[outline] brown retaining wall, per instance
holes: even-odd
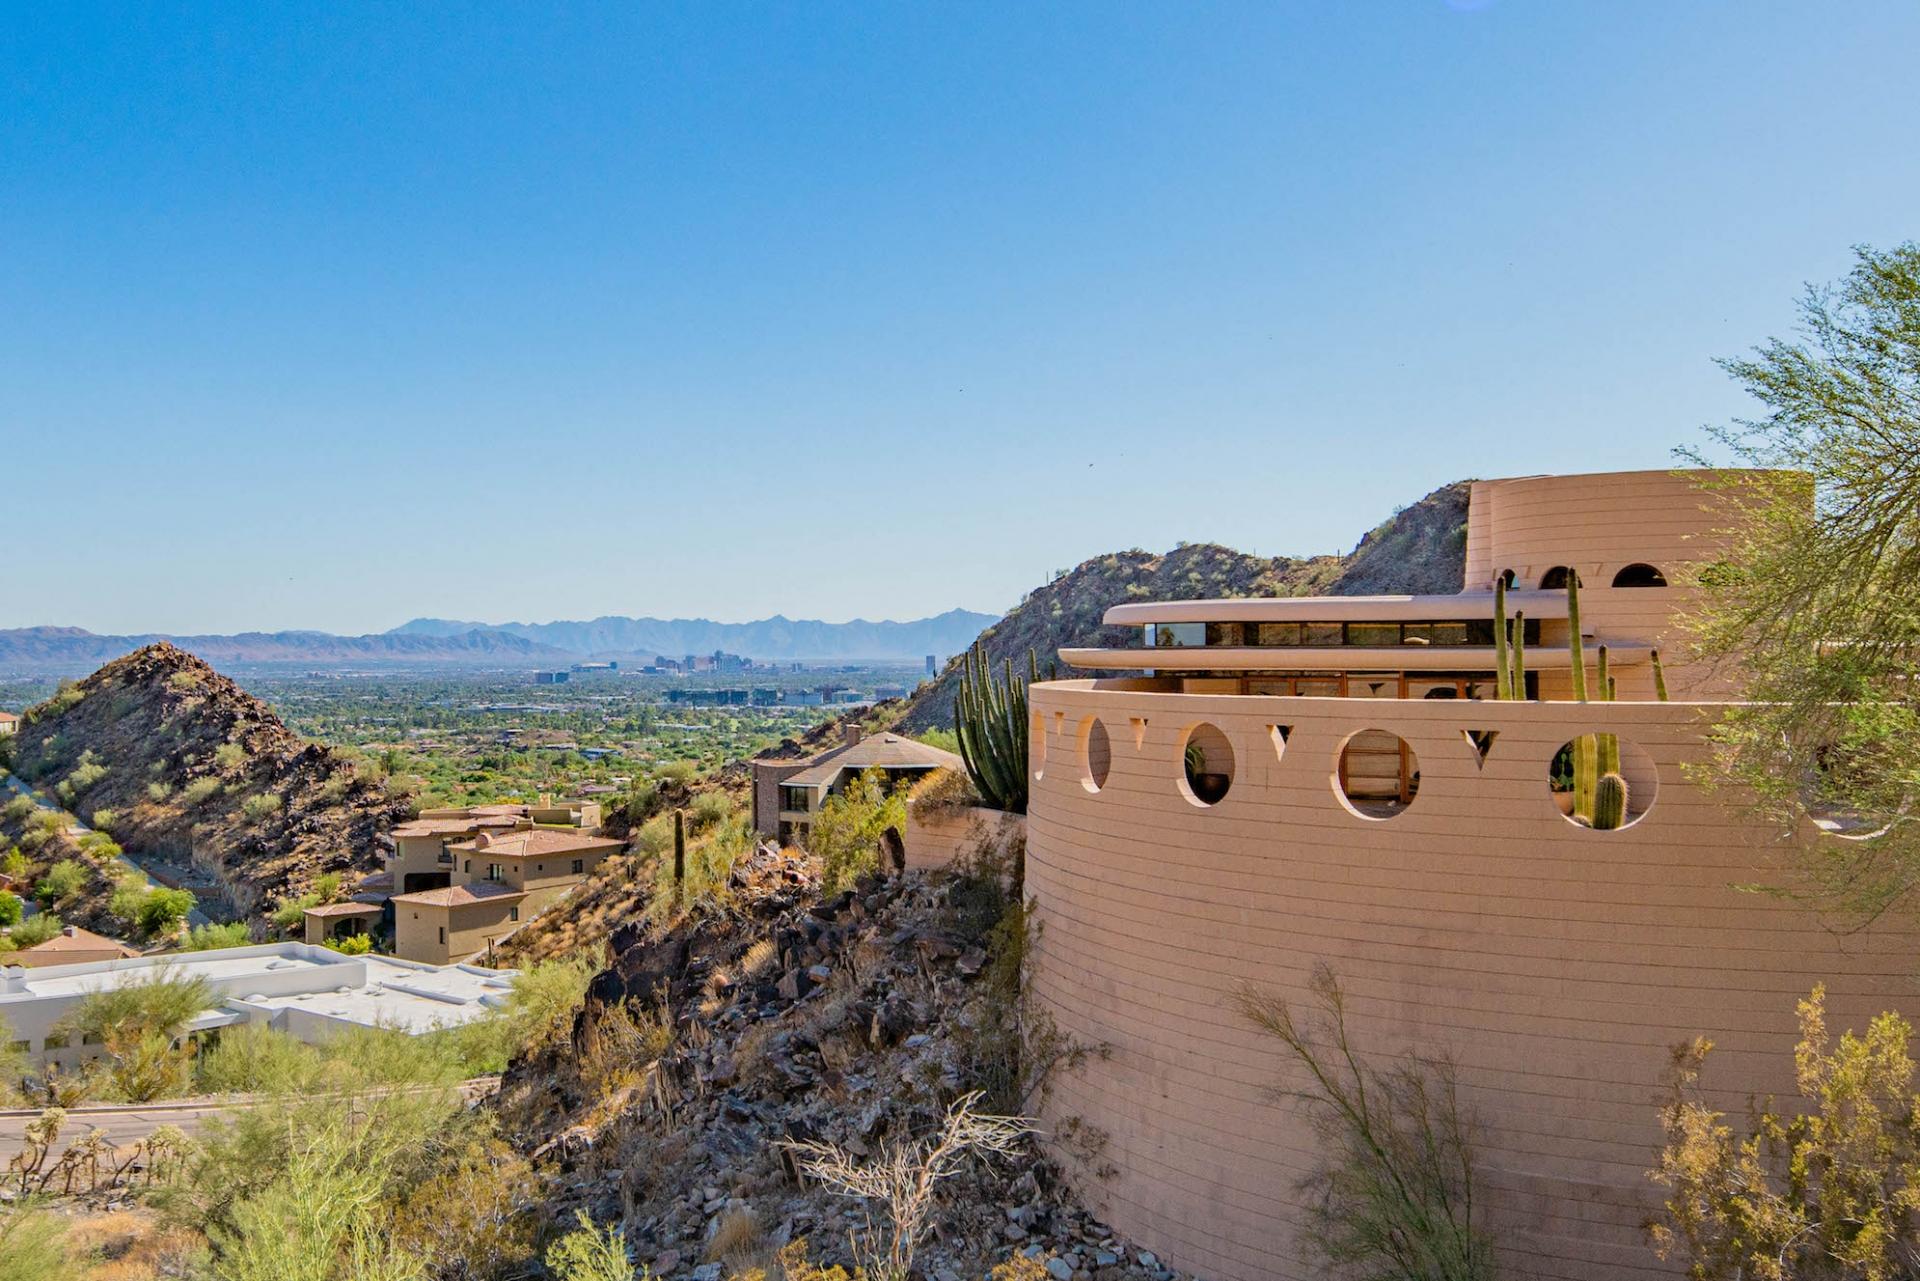
[[[1733,887],[1779,877],[1775,844],[1687,781],[1711,706],[1667,703],[1572,704],[1264,698],[1147,693],[1076,681],[1036,684],[1027,881],[1040,927],[1032,954],[1034,990],[1066,1035],[1113,1051],[1053,1083],[1043,1113],[1054,1125],[1076,1117],[1105,1133],[1110,1177],[1098,1179],[1063,1154],[1082,1194],[1108,1222],[1178,1266],[1224,1281],[1313,1276],[1295,1241],[1299,1181],[1315,1169],[1319,1145],[1301,1117],[1266,1093],[1292,1081],[1286,1059],[1233,1012],[1229,997],[1242,981],[1300,999],[1315,963],[1330,963],[1348,991],[1354,1040],[1369,1053],[1446,1049],[1458,1060],[1464,1098],[1482,1123],[1480,1193],[1512,1277],[1669,1277],[1644,1240],[1658,1191],[1644,1176],[1661,1141],[1656,1113],[1670,1045],[1704,1033],[1718,1044],[1705,1075],[1713,1104],[1739,1117],[1750,1093],[1793,1095],[1794,1003],[1824,981],[1835,1031],[1913,1002],[1918,935],[1901,922],[1841,935],[1802,906]],[[1622,832],[1592,832],[1561,817],[1546,786],[1551,756],[1576,731],[1613,730],[1648,754],[1659,782],[1649,813]],[[1418,753],[1420,794],[1404,812],[1385,820],[1360,817],[1336,794],[1335,765],[1345,737],[1367,728],[1397,732]],[[1191,798],[1180,765],[1186,734],[1201,721],[1219,727],[1235,753],[1232,789],[1211,809]],[[1111,739],[1110,771],[1096,791],[1083,748],[1096,715]],[[1484,762],[1464,735],[1496,732]]]

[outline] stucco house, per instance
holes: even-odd
[[[375,931],[389,918],[397,956],[433,964],[454,963],[482,952],[576,886],[621,844],[597,835],[602,816],[599,802],[580,800],[555,802],[543,796],[538,803],[430,809],[393,829],[387,873],[362,883],[353,901],[310,907],[303,914],[303,938],[310,944]]]
[[[1297,1186],[1323,1162],[1326,1144],[1300,1109],[1276,1105],[1271,1091],[1302,1086],[1298,1066],[1235,1007],[1243,984],[1303,1002],[1317,966],[1341,981],[1355,1048],[1384,1062],[1410,1048],[1454,1059],[1461,1101],[1478,1123],[1476,1212],[1501,1244],[1506,1275],[1644,1279],[1677,1275],[1648,1248],[1644,1227],[1660,1201],[1645,1173],[1662,1141],[1657,1111],[1671,1046],[1704,1034],[1720,1045],[1703,1080],[1709,1105],[1741,1117],[1750,1096],[1794,1096],[1795,1001],[1824,983],[1829,1025],[1859,1029],[1880,1010],[1920,1013],[1912,920],[1890,914],[1852,933],[1835,932],[1807,905],[1739,888],[1784,877],[1781,835],[1699,781],[1728,677],[1677,661],[1695,572],[1724,556],[1740,498],[1758,474],[1657,471],[1490,480],[1472,485],[1462,592],[1447,595],[1126,603],[1107,611],[1107,624],[1137,629],[1138,645],[1060,651],[1081,676],[1032,685],[1026,881],[1036,928],[1027,958],[1033,997],[1070,1042],[1109,1050],[1054,1075],[1039,1107],[1052,1129],[1105,1135],[1096,1163],[1064,1143],[1055,1152],[1097,1216],[1174,1267],[1223,1281],[1311,1277]],[[1622,822],[1603,828],[1569,814],[1563,784],[1570,745],[1590,734],[1616,745],[1629,796]],[[1496,698],[1495,581],[1505,582],[1524,648],[1524,698]],[[1568,581],[1577,582],[1586,702],[1575,698]],[[1843,837],[1812,816],[1794,840],[1815,845]],[[1600,700],[1602,645],[1617,698]]]
[[[20,725],[20,717],[16,714],[8,711],[0,710],[0,736],[7,736],[17,733]]]

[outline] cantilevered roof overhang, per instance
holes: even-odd
[[[1161,672],[1378,672],[1383,671],[1494,672],[1497,654],[1493,646],[1428,646],[1409,644],[1394,646],[1257,647],[1063,648],[1058,651],[1062,661],[1073,668],[1092,670],[1153,670]],[[1524,660],[1529,670],[1571,670],[1571,658],[1565,645],[1527,646]],[[1609,660],[1618,666],[1650,662],[1651,645],[1608,642]]]
[[[1104,616],[1105,624],[1117,626],[1141,626],[1152,623],[1209,622],[1305,622],[1489,620],[1493,615],[1494,594],[1488,591],[1448,594],[1338,597],[1246,598],[1130,603],[1111,606]],[[1523,611],[1529,619],[1566,619],[1567,598],[1563,591],[1516,590],[1506,593],[1509,616]]]

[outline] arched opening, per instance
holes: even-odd
[[[1364,729],[1348,737],[1340,746],[1335,779],[1337,793],[1348,810],[1359,817],[1378,820],[1396,817],[1412,803],[1419,788],[1419,763],[1409,743],[1393,733],[1377,729]]]
[[[1504,583],[1507,589],[1511,590],[1517,587],[1517,572],[1511,568],[1507,568],[1497,576],[1497,580]]]
[[[1183,794],[1197,806],[1214,806],[1227,795],[1233,781],[1235,761],[1231,743],[1218,727],[1204,722],[1193,727],[1186,736],[1182,749],[1182,771],[1180,778]]]
[[[1098,793],[1106,784],[1111,769],[1111,740],[1103,721],[1096,717],[1088,717],[1082,722],[1079,734],[1082,770],[1082,784],[1090,793]]]
[[[1575,574],[1571,567],[1562,565],[1550,568],[1542,577],[1540,584],[1541,590],[1565,590],[1575,578]]]
[[[1665,587],[1669,584],[1660,569],[1648,563],[1636,563],[1625,566],[1617,572],[1612,581],[1612,586],[1616,588],[1638,588]]]

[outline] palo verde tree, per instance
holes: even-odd
[[[1711,779],[1736,785],[1757,813],[1790,832],[1812,814],[1830,816],[1858,839],[1821,842],[1801,856],[1809,895],[1828,906],[1873,914],[1906,900],[1920,875],[1920,828],[1915,827],[1915,786],[1920,777],[1920,711],[1913,698],[1920,672],[1920,247],[1910,242],[1886,251],[1859,247],[1852,272],[1835,285],[1809,288],[1799,305],[1800,333],[1722,363],[1767,412],[1710,432],[1738,461],[1768,472],[1730,484],[1726,496],[1735,515],[1726,558],[1697,575],[1704,600],[1692,624],[1694,656],[1741,673],[1747,703],[1726,714],[1717,729]]]

